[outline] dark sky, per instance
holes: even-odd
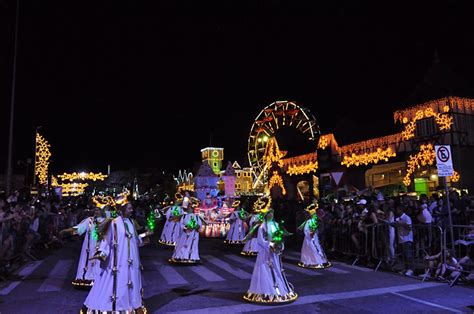
[[[406,102],[432,66],[436,50],[442,63],[454,71],[470,89],[474,86],[474,30],[468,8],[456,5],[389,8],[355,4],[351,1],[333,1],[329,4],[315,6],[316,0],[303,4],[292,1],[221,1],[203,6],[182,1],[150,2],[155,4],[135,6],[91,4],[83,2],[21,0],[16,102],[14,162],[27,158],[33,149],[34,127],[39,125],[52,146],[55,171],[76,170],[105,171],[110,162],[112,170],[136,167],[154,167],[172,170],[191,167],[200,157],[199,149],[210,144],[224,147],[226,158],[245,164],[247,138],[253,120],[263,107],[275,100],[293,100],[310,109],[317,119],[323,133],[334,132],[341,144],[394,132],[392,110],[412,104]],[[8,133],[8,109],[10,105],[15,1],[0,0],[0,117],[1,169],[5,169]]]

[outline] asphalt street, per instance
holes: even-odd
[[[473,313],[469,305],[474,305],[474,291],[473,287],[459,286],[449,287],[446,283],[426,282],[388,272],[381,272],[335,260],[333,267],[325,270],[307,270],[297,266],[299,252],[293,248],[287,249],[284,254],[284,268],[299,297],[297,301],[288,305],[272,306],[264,306],[244,302],[242,296],[249,286],[255,258],[239,256],[241,247],[230,247],[218,239],[200,239],[200,251],[202,266],[171,266],[167,261],[173,250],[160,246],[155,240],[149,245],[141,248],[141,260],[144,267],[143,276],[143,283],[145,291],[145,303],[150,313],[244,313],[248,312],[269,313],[430,313]],[[0,313],[77,313],[89,292],[74,289],[70,283],[74,278],[82,239],[77,238],[41,260],[29,262],[17,271],[10,281],[0,284]]]

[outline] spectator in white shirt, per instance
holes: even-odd
[[[391,223],[397,228],[398,242],[402,249],[402,254],[406,270],[404,274],[407,276],[412,276],[414,267],[413,252],[413,240],[412,221],[410,217],[406,214],[404,212],[400,205],[396,210],[396,218],[394,223]]]

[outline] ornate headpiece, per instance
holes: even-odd
[[[269,195],[264,195],[257,199],[258,200],[254,203],[253,208],[254,212],[260,214],[266,214],[271,210],[270,208],[272,199],[271,198]]]
[[[198,199],[194,197],[190,197],[190,206],[191,208],[195,208],[199,206],[200,202],[199,199]]]
[[[175,192],[175,200],[178,202],[183,200],[184,198],[184,197],[181,193],[177,192],[176,194]]]
[[[106,206],[110,205],[110,201],[108,197],[106,197],[99,195],[95,195],[97,196],[92,197],[92,201],[96,207],[100,208],[101,209],[105,208]]]
[[[318,203],[316,202],[317,203],[313,203],[306,207],[305,209],[311,216],[314,215],[319,207]]]
[[[121,193],[116,197],[114,201],[114,205],[124,205],[128,203],[129,203],[128,197],[130,194],[131,193],[127,190],[125,190],[125,191]]]

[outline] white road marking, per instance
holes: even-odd
[[[396,292],[392,292],[393,295],[396,295],[403,298],[416,302],[426,305],[442,309],[450,312],[457,313],[462,313],[464,312],[455,309],[443,306],[416,298],[412,297],[402,294]]]
[[[194,272],[206,281],[211,282],[221,281],[225,281],[225,279],[212,271],[201,265],[197,265],[199,266],[192,266],[188,269]]]
[[[190,283],[173,268],[175,267],[159,264],[158,262],[154,262],[154,264],[161,275],[164,277],[168,284],[173,284],[171,285],[180,284],[186,284]]]
[[[251,274],[239,268],[234,267],[222,260],[212,256],[204,256],[207,262],[208,262],[226,271],[239,278],[240,279],[249,279],[251,278]]]
[[[332,264],[354,269],[365,272],[374,272],[374,270],[372,269],[366,268],[364,267],[354,266],[347,264],[339,262],[335,262],[331,261]]]
[[[73,262],[72,260],[58,260],[53,269],[49,272],[48,277],[37,290],[39,292],[45,292],[60,291],[64,283],[68,279],[67,276],[68,272]]]
[[[33,271],[41,265],[43,261],[33,261],[27,264],[18,271],[17,270],[16,274],[22,277],[22,280],[26,278],[33,273]],[[1,290],[0,291],[0,295],[7,295],[22,282],[20,281],[14,281],[10,283],[6,287]]]
[[[300,297],[293,303],[277,306],[279,308],[297,305],[301,305],[327,301],[357,298],[387,294],[397,292],[402,292],[436,287],[446,285],[441,283],[420,283],[418,284],[414,284],[371,289],[325,294],[312,295]],[[243,303],[237,305],[214,307],[194,309],[185,311],[180,311],[178,312],[184,314],[227,313],[231,313],[251,311],[266,309],[268,309],[269,306]]]
[[[298,266],[296,266],[292,264],[287,263],[283,263],[283,269],[289,269],[296,272],[311,276],[316,276],[321,275],[323,274],[313,269],[302,268]]]

